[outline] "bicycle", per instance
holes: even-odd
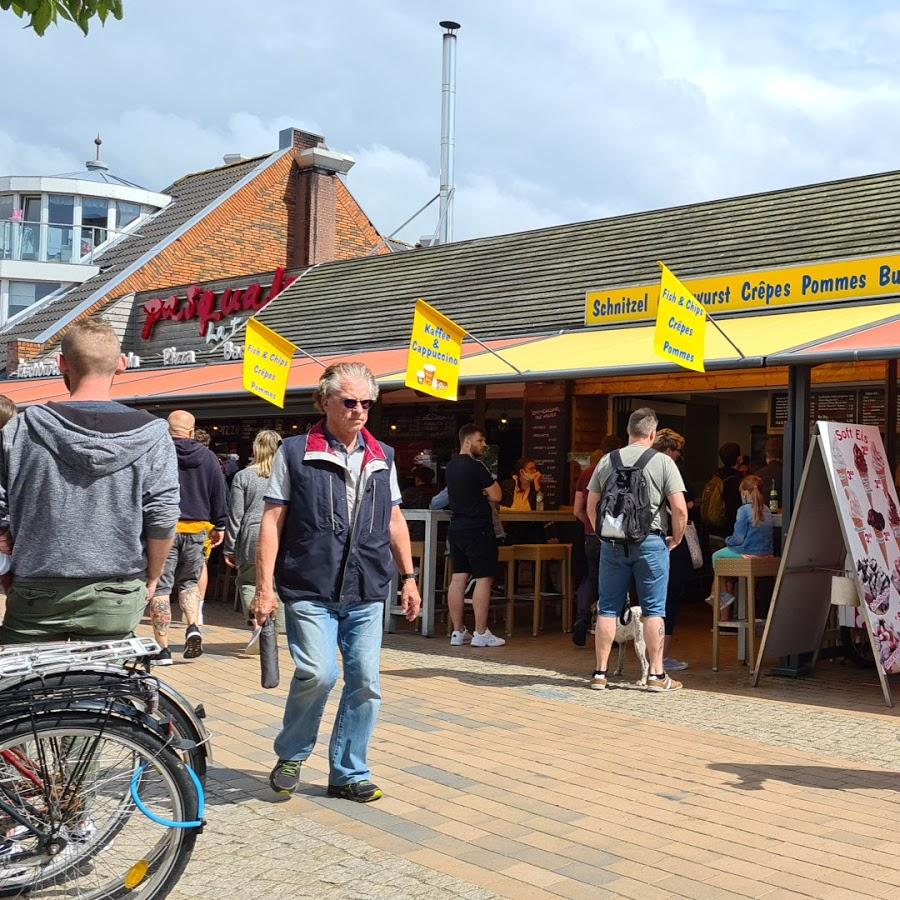
[[[201,780],[185,762],[197,748],[179,733],[175,719],[160,714],[162,687],[156,678],[124,663],[144,658],[157,647],[152,641],[135,639],[98,645],[48,645],[0,651],[0,701],[4,713],[0,729],[0,897],[75,898],[165,897],[183,872],[203,825],[204,795]]]

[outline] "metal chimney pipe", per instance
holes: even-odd
[[[454,21],[440,21],[440,27],[446,29],[443,39],[442,80],[441,158],[440,165],[440,189],[438,243],[445,244],[452,241],[453,225],[454,166],[455,144],[456,67],[457,38],[455,32],[462,26]]]

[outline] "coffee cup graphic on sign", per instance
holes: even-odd
[[[425,378],[424,383],[432,387],[436,387],[436,367],[431,364],[427,364],[424,366]]]

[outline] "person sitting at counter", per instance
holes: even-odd
[[[774,532],[772,515],[766,503],[763,482],[758,476],[751,475],[744,478],[740,484],[740,493],[742,504],[738,511],[733,534],[725,538],[726,546],[712,554],[714,568],[717,560],[725,558],[739,558],[747,556],[771,556],[773,552],[773,536]],[[723,579],[724,587],[720,595],[720,609],[725,610],[735,602],[735,579]],[[706,601],[711,605],[714,599],[709,596]]]
[[[543,509],[543,495],[541,489],[542,474],[538,469],[534,459],[522,458],[517,461],[510,477],[501,484],[502,493],[501,511],[524,512],[531,512]],[[509,544],[531,544],[547,542],[547,534],[544,525],[538,522],[519,522],[506,524],[507,540]]]

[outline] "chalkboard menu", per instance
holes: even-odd
[[[545,508],[550,509],[557,508],[562,501],[567,465],[567,425],[566,408],[564,403],[537,402],[526,404],[524,412],[524,456],[532,458],[543,475],[542,486]]]
[[[883,389],[874,389],[819,391],[812,393],[810,401],[810,420],[811,424],[818,420],[844,422],[866,425],[873,425],[883,429],[886,421],[885,393]],[[770,396],[770,408],[769,412],[770,428],[784,428],[788,418],[788,392],[773,392]],[[898,396],[898,423],[900,423],[900,396]]]
[[[885,394],[883,390],[874,389],[860,391],[860,424],[865,425],[883,426],[886,418],[886,409]]]
[[[813,403],[813,413],[811,417],[812,422],[821,420],[852,423],[857,422],[857,392],[853,390],[815,393],[812,395]]]

